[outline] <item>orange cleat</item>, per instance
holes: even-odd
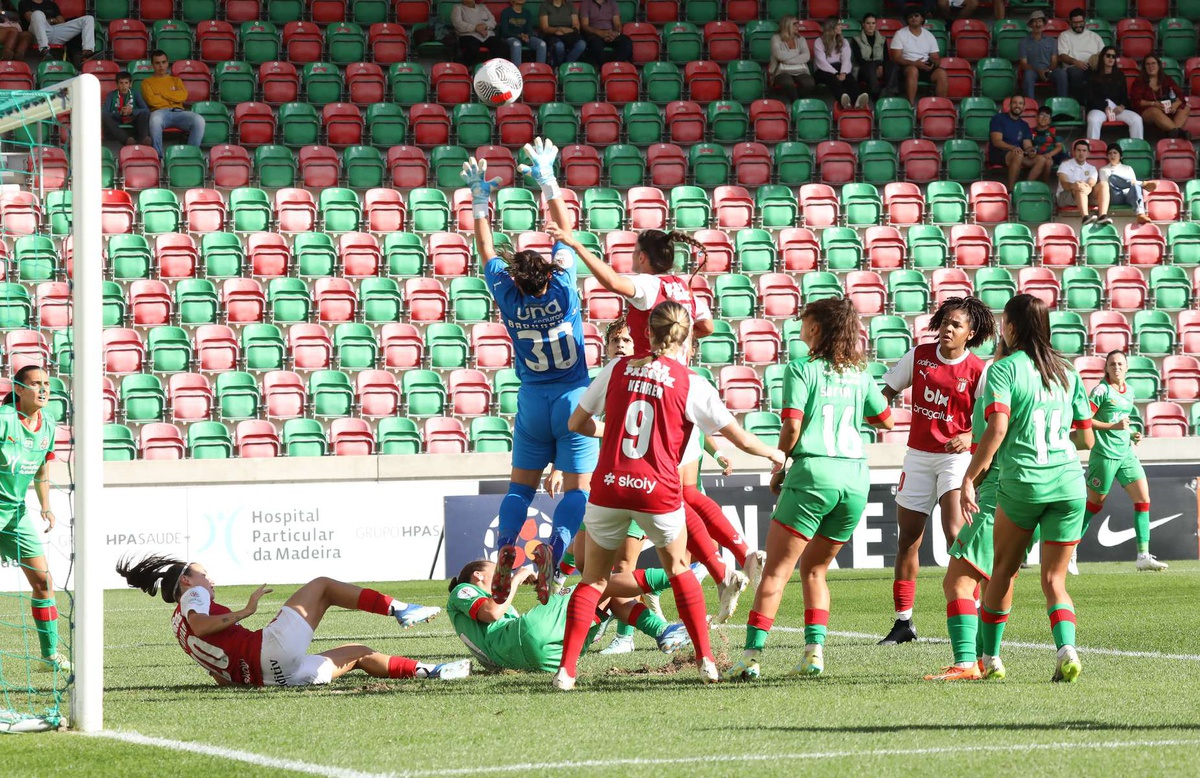
[[[979,680],[983,677],[977,664],[973,664],[968,667],[960,667],[953,665],[943,668],[936,674],[928,675],[924,676],[924,680],[931,681],[950,681],[973,680]]]

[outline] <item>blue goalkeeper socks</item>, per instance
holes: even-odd
[[[515,545],[518,536],[528,516],[528,510],[536,493],[535,488],[514,483],[510,483],[508,491],[500,504],[497,550],[507,545]]]
[[[553,526],[551,546],[554,553],[554,561],[556,569],[572,539],[577,532],[583,520],[589,495],[588,491],[574,489],[566,491],[555,509],[553,516]]]

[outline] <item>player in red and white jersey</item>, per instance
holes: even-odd
[[[971,296],[946,298],[932,317],[927,330],[938,333],[936,343],[918,345],[901,358],[884,376],[883,394],[889,403],[906,389],[912,387],[912,419],[901,478],[896,492],[898,539],[893,588],[895,623],[880,645],[892,645],[912,641],[917,637],[912,621],[916,580],[919,569],[919,551],[928,518],[935,506],[941,506],[941,522],[947,543],[952,545],[964,520],[959,505],[959,487],[970,460],[971,422],[977,387],[986,365],[970,351],[993,337],[996,328],[993,315],[980,299]]]
[[[672,300],[684,306],[693,323],[693,335],[698,339],[715,331],[711,312],[706,302],[694,296],[687,279],[673,274],[675,244],[680,241],[700,250],[702,267],[706,258],[705,247],[686,233],[675,231],[669,233],[652,229],[639,233],[632,255],[633,275],[622,275],[583,246],[569,230],[562,230],[556,225],[547,225],[547,230],[553,241],[560,241],[571,247],[604,289],[622,296],[628,303],[626,318],[634,343],[634,357],[642,357],[652,353],[647,327],[650,312],[660,303]]]
[[[602,438],[599,462],[585,520],[588,528],[586,559],[581,581],[570,597],[562,662],[553,682],[556,688],[569,691],[575,684],[577,662],[609,578],[617,550],[623,543],[631,521],[635,520],[658,549],[663,568],[668,573],[679,613],[695,646],[701,677],[707,682],[716,682],[718,676],[709,641],[703,594],[686,562],[685,522],[679,463],[693,425],[710,434],[720,431],[731,443],[749,453],[770,459],[779,467],[783,455],[740,427],[713,387],[682,364],[693,324],[683,305],[669,301],[654,307],[648,322],[653,352],[647,357],[624,357],[609,363],[588,388],[568,424],[573,431]]]
[[[115,568],[131,587],[141,589],[152,596],[160,592],[165,603],[178,603],[173,616],[173,629],[182,649],[220,685],[265,686],[301,686],[326,684],[355,668],[379,678],[430,678],[450,680],[469,676],[470,659],[433,665],[399,656],[390,656],[360,644],[345,645],[314,655],[306,653],[316,629],[330,606],[394,617],[403,628],[431,620],[440,612],[440,608],[403,603],[377,591],[322,577],[309,582],[293,594],[266,628],[250,631],[239,623],[256,613],[260,598],[273,591],[263,585],[252,593],[245,607],[235,612],[215,601],[215,588],[204,566],[197,562],[186,562],[166,556],[150,555],[137,562],[123,558]]]

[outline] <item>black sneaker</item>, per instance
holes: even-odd
[[[1104,215],[1099,218],[1097,223],[1100,225],[1113,225],[1113,220],[1109,215]]]
[[[917,634],[911,620],[897,619],[888,635],[877,644],[880,645],[896,645],[917,640]]]

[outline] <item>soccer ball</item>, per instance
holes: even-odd
[[[507,60],[496,58],[487,61],[480,66],[474,77],[474,89],[476,94],[483,103],[496,107],[513,103],[520,98],[523,88],[523,79],[517,66]]]

